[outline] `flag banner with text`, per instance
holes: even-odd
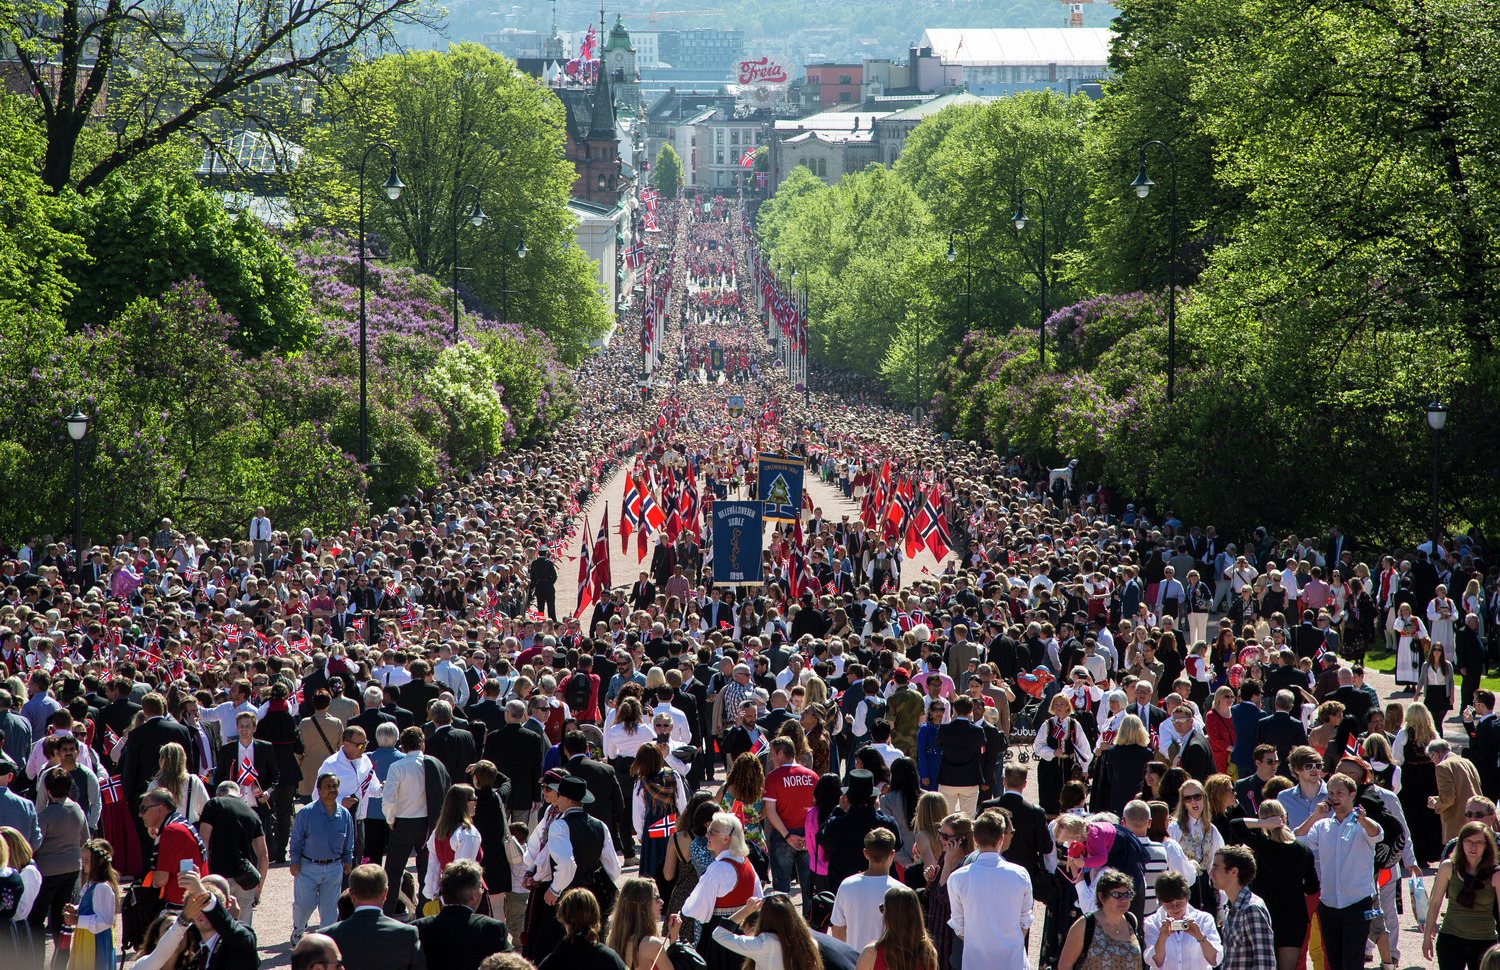
[[[790,523],[799,518],[802,507],[804,459],[785,456],[762,454],[759,456],[758,497],[763,504],[765,520]]]
[[[763,529],[760,503],[716,501],[713,507],[712,550],[713,580],[716,585],[760,584],[762,576],[762,551]]]

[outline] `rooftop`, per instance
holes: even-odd
[[[1112,33],[1109,28],[936,28],[926,30],[918,46],[931,48],[944,64],[963,66],[1017,66],[1047,64],[1065,66],[1102,65],[1107,63]]]

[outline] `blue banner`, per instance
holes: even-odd
[[[713,506],[713,518],[711,539],[713,558],[713,582],[718,585],[760,584],[762,576],[762,549],[763,527],[759,503],[716,501]]]
[[[758,490],[757,495],[763,506],[763,516],[767,521],[791,522],[799,518],[802,507],[804,459],[762,454],[759,458]]]
[[[730,395],[728,398],[728,412],[730,417],[737,419],[743,416],[744,412],[745,399],[743,395]]]

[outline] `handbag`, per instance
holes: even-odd
[[[1426,921],[1429,902],[1428,893],[1423,878],[1419,876],[1408,876],[1408,882],[1412,899],[1412,910],[1414,918],[1419,925]]]

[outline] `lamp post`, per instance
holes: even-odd
[[[808,372],[808,332],[804,323],[810,296],[810,289],[805,278],[800,288],[797,285],[798,272],[794,266],[791,277],[794,309],[793,332],[797,337],[801,347],[798,371],[803,385],[804,405],[810,407],[810,380]],[[799,288],[802,295],[802,302],[799,310],[796,299]]]
[[[972,237],[968,232],[961,229],[950,230],[947,251],[945,255],[949,263],[954,263],[958,255],[954,245],[954,236],[962,236],[966,243],[965,259],[966,263],[966,306],[965,315],[966,331],[972,327]],[[919,315],[917,322],[916,375],[917,421],[922,417],[920,385],[922,352],[921,329],[921,319]]]
[[[509,322],[508,315],[508,296],[510,292],[508,288],[508,262],[505,258],[505,251],[512,231],[517,232],[519,239],[519,243],[515,251],[517,258],[524,259],[528,252],[525,242],[524,231],[519,225],[512,224],[506,229],[501,241],[502,299],[502,322]]]
[[[1167,373],[1167,401],[1170,405],[1174,399],[1175,377],[1175,302],[1177,251],[1177,231],[1176,226],[1177,204],[1175,158],[1169,146],[1164,141],[1154,140],[1142,145],[1139,151],[1139,169],[1137,177],[1130,185],[1140,199],[1145,199],[1155,184],[1148,175],[1146,165],[1146,149],[1154,146],[1159,147],[1166,154],[1171,175],[1169,207],[1169,279],[1168,340]]]
[[[67,432],[73,444],[74,486],[73,492],[74,504],[73,520],[75,572],[80,571],[83,563],[81,516],[81,445],[89,430],[90,418],[76,410],[66,418]]]
[[[1431,497],[1430,558],[1436,558],[1439,546],[1440,529],[1439,508],[1439,454],[1441,434],[1446,425],[1449,409],[1439,401],[1435,400],[1425,408],[1427,423],[1433,434],[1433,473]]]
[[[489,218],[482,210],[480,204],[481,191],[475,184],[466,184],[456,193],[452,208],[452,245],[453,259],[452,270],[453,308],[452,331],[453,341],[457,342],[459,334],[459,298],[458,289],[459,259],[458,236],[460,204],[464,193],[473,189],[474,201],[472,209],[468,211],[466,218],[477,229]]]
[[[359,214],[358,218],[359,252],[359,288],[360,296],[359,319],[360,362],[360,465],[368,465],[367,331],[366,308],[366,258],[365,205],[366,166],[371,151],[379,147],[388,153],[391,164],[390,174],[382,187],[388,199],[392,201],[398,199],[404,186],[398,174],[395,149],[387,143],[379,142],[369,146],[362,156],[359,172]]]
[[[1036,197],[1040,210],[1040,245],[1041,251],[1037,270],[1039,282],[1039,351],[1041,365],[1045,370],[1046,360],[1045,326],[1047,318],[1047,271],[1046,200],[1040,190],[1032,187],[1022,187],[1017,194],[1017,209],[1012,218],[1012,223],[1019,234],[1027,225],[1029,220],[1024,207],[1026,194],[1031,194]]]

